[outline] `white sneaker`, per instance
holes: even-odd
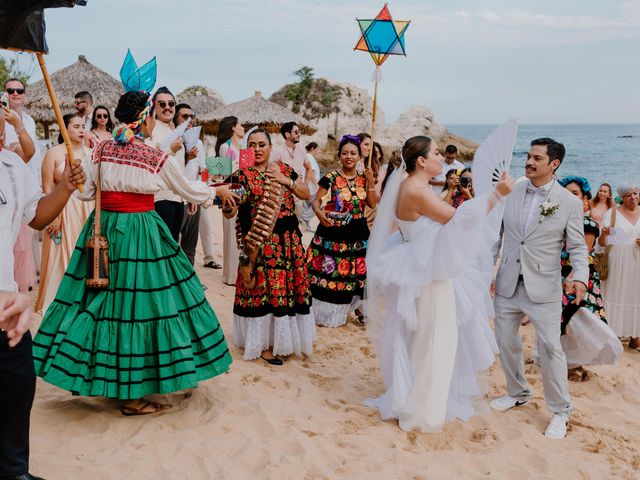
[[[491,409],[498,411],[503,412],[515,407],[518,407],[526,405],[529,403],[529,399],[516,398],[508,395],[494,399],[490,403]]]
[[[552,439],[561,439],[565,438],[567,430],[567,426],[569,419],[569,415],[566,413],[554,413],[550,422],[545,432],[545,436]]]

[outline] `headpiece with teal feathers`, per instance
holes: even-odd
[[[120,77],[123,85],[126,92],[137,91],[142,91],[149,94],[145,107],[134,122],[120,127],[113,132],[114,141],[121,144],[131,143],[135,137],[142,138],[140,131],[142,125],[153,108],[153,98],[150,92],[155,85],[157,73],[157,66],[156,57],[154,57],[148,62],[140,67],[136,63],[129,49],[120,71]]]

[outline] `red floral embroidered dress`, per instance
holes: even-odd
[[[234,342],[245,350],[244,357],[247,361],[258,357],[262,351],[272,347],[274,355],[310,354],[315,336],[315,327],[311,310],[311,296],[304,248],[295,211],[294,196],[290,190],[286,189],[279,216],[272,233],[260,247],[255,264],[257,283],[254,289],[245,289],[240,274],[237,275],[234,308]],[[242,184],[246,192],[239,208],[237,220],[244,236],[249,232],[265,187],[265,175],[253,167],[237,171],[233,176],[234,182]],[[295,180],[298,176],[290,167],[279,161],[275,162],[283,174]]]
[[[330,192],[332,201],[337,198],[351,211],[352,219],[347,225],[329,227],[319,226],[308,250],[308,258],[311,289],[314,300],[314,315],[318,325],[335,327],[345,323],[349,312],[363,296],[367,271],[365,259],[369,235],[369,230],[364,213],[366,202],[366,180],[363,174],[357,173],[353,179],[346,178],[340,170],[334,170],[320,180],[319,185]]]

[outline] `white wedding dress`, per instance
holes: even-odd
[[[383,419],[396,418],[403,430],[418,429],[425,432],[441,431],[446,420],[459,419],[466,420],[486,407],[483,397],[486,391],[480,374],[493,364],[498,349],[488,319],[494,315],[489,290],[493,269],[492,242],[498,238],[502,209],[494,208],[488,216],[488,196],[467,201],[460,206],[451,220],[444,225],[422,216],[417,221],[402,221],[395,218],[395,202],[401,178],[390,179],[384,194],[367,256],[368,278],[367,303],[368,331],[377,350],[386,390],[380,397],[367,400],[364,404],[377,408]]]

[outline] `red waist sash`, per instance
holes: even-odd
[[[111,211],[123,213],[139,213],[154,210],[154,194],[143,194],[128,192],[103,191],[101,194],[101,209],[108,211]]]

